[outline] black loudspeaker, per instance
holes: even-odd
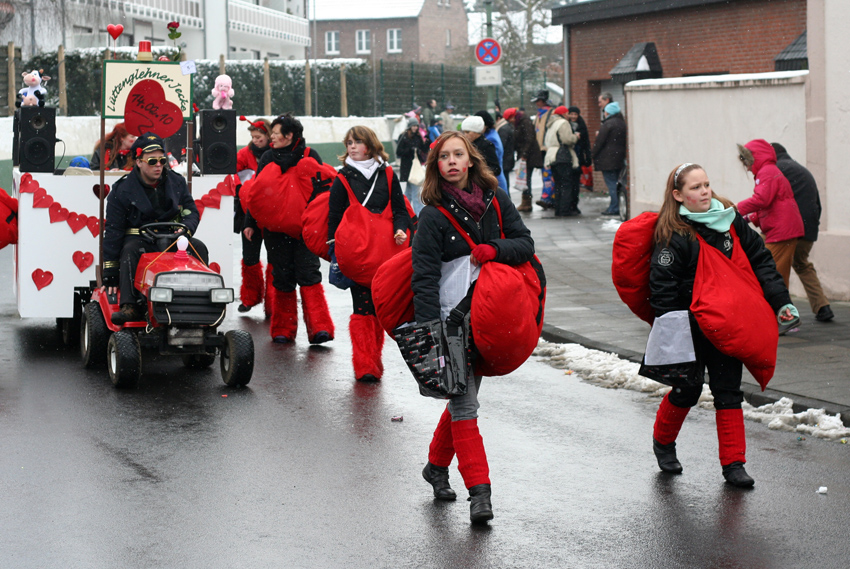
[[[202,174],[236,174],[236,130],[237,116],[234,110],[203,110],[199,112],[201,158],[200,156],[201,170]]]
[[[13,120],[13,145],[12,149],[13,163],[13,167],[17,167],[20,163],[19,157],[20,137],[20,130],[19,126],[20,116],[20,110],[19,108],[15,110]]]
[[[19,164],[21,172],[53,172],[55,167],[56,119],[56,108],[31,106],[32,107],[21,107],[18,122],[19,138]]]
[[[185,159],[184,153],[187,146],[187,137],[188,133],[187,124],[184,120],[177,133],[163,140],[164,146],[164,150],[166,154],[171,153],[172,155],[177,161],[182,163]]]

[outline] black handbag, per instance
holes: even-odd
[[[441,399],[447,399],[466,394],[469,379],[473,376],[472,365],[472,349],[470,343],[470,311],[455,307],[445,322],[438,319],[419,324],[403,325],[392,331],[403,358],[418,384],[421,395]]]
[[[645,365],[645,357],[643,357],[639,368],[638,375],[672,387],[690,387],[704,384],[704,366],[697,361],[681,363],[661,365]]]
[[[568,165],[572,167],[574,166],[571,152],[569,146],[563,145],[561,142],[560,137],[558,133],[556,133],[556,137],[559,143],[559,147],[556,153],[554,162],[558,164],[564,164]]]

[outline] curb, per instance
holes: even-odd
[[[841,406],[833,403],[794,394],[770,389],[761,390],[759,386],[742,382],[741,389],[743,391],[745,400],[755,407],[776,402],[783,397],[787,397],[793,400],[792,409],[796,414],[810,409],[822,409],[830,415],[840,414],[842,422],[846,427],[850,428],[850,407]],[[625,360],[640,364],[644,354],[621,348],[612,344],[596,341],[558,327],[544,323],[541,338],[549,342],[558,343],[572,343],[581,345],[586,348],[612,353]]]

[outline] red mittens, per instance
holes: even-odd
[[[483,264],[492,260],[496,257],[497,251],[494,246],[486,244],[478,244],[472,251],[472,258],[479,264]]]

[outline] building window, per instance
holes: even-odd
[[[340,54],[339,31],[330,31],[325,33],[325,48],[326,54]]]
[[[452,30],[448,29],[446,31],[446,47],[451,47],[451,31]]]
[[[401,36],[402,29],[387,29],[387,37],[388,53],[402,53]]]
[[[356,30],[356,53],[361,54],[367,54],[371,53],[371,30]]]

